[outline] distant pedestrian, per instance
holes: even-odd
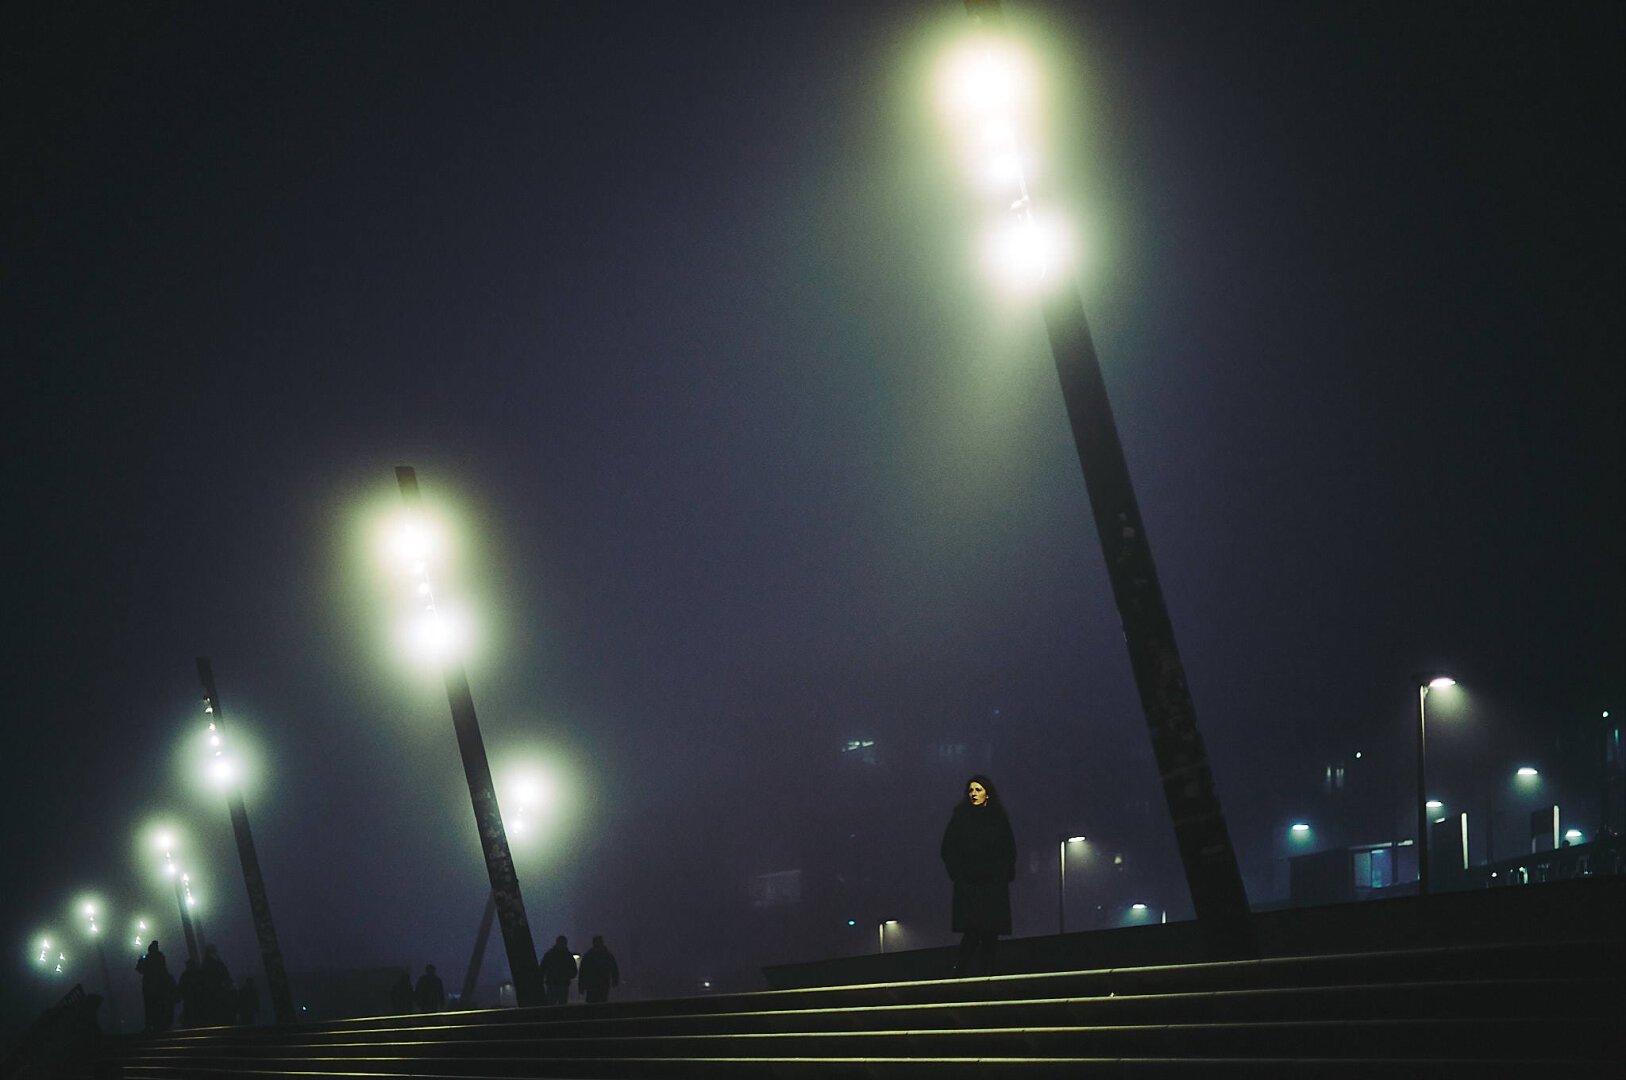
[[[570,950],[565,935],[556,937],[555,945],[544,954],[540,962],[541,976],[543,981],[546,1001],[551,1005],[563,1005],[568,1002],[571,982],[576,978],[578,969],[576,960]]]
[[[202,1015],[204,1010],[202,977],[194,959],[187,958],[176,985],[181,1006],[179,1026],[186,1027],[197,1026],[203,1022]]]
[[[579,967],[579,986],[582,994],[588,1003],[599,1003],[607,1001],[610,989],[617,986],[619,982],[618,966],[615,958],[605,945],[602,936],[595,934],[591,948],[582,957]]]
[[[433,964],[427,964],[416,985],[415,996],[418,1011],[425,1013],[442,1011],[445,1003],[444,985],[439,977]]]
[[[990,778],[979,774],[968,779],[963,798],[955,805],[939,851],[953,885],[951,930],[963,934],[954,971],[959,977],[992,974],[995,942],[998,935],[1011,933],[1009,885],[1015,878],[1015,843],[1005,808]]]
[[[260,1005],[259,995],[252,976],[246,976],[236,991],[237,1020],[241,1025],[252,1025],[257,1022]]]
[[[409,971],[403,970],[390,992],[390,1007],[393,1014],[398,1015],[412,1014],[414,1003],[414,988]]]
[[[235,988],[228,969],[219,956],[217,946],[207,945],[199,973],[202,987],[202,1012],[197,1022],[211,1026],[232,1024],[236,1017]]]
[[[147,952],[137,959],[136,969],[141,975],[145,1019],[144,1032],[166,1032],[172,1027],[174,1007],[177,994],[175,979],[168,971],[166,959],[156,939],[149,944]]]

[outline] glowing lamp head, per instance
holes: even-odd
[[[1290,831],[1295,834],[1303,834],[1310,831],[1310,825],[1305,822],[1295,822],[1290,827]]]
[[[1425,804],[1426,808],[1432,810],[1437,810],[1443,808],[1443,804],[1440,800],[1434,799],[1429,799]]]
[[[1447,676],[1441,676],[1431,679],[1427,684],[1430,689],[1444,689],[1456,686],[1456,680]]]
[[[1131,904],[1131,909],[1138,912],[1147,910],[1147,906],[1145,903],[1138,902]]]
[[[1529,766],[1521,766],[1516,770],[1516,774],[1519,778],[1528,779],[1537,777],[1540,774],[1536,768]]]

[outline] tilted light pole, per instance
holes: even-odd
[[[500,925],[519,1007],[544,1005],[546,1001],[532,937],[466,674],[461,663],[449,656],[442,659],[442,672],[457,740],[491,886],[491,895]],[[422,505],[414,468],[398,465],[396,475],[403,501],[412,512]],[[421,560],[414,568],[427,616],[438,619],[426,565]]]
[[[103,978],[106,997],[109,1007],[109,1017],[112,1028],[117,1031],[120,1025],[118,1006],[104,945],[98,913],[98,905],[96,901],[87,899],[81,902],[81,913],[85,921],[85,930],[94,941]]]
[[[1418,679],[1419,719],[1417,741],[1417,833],[1416,847],[1419,869],[1419,895],[1427,895],[1430,887],[1429,856],[1429,831],[1426,783],[1426,703],[1429,692],[1433,689],[1445,689],[1456,685],[1455,680],[1444,675],[1430,679]]]
[[[165,862],[164,873],[172,881],[181,924],[189,958],[196,964],[201,962],[198,933],[194,925],[189,907],[189,887],[182,881],[186,876],[180,870],[174,859],[173,852],[175,841],[173,835],[166,832],[159,835],[157,845],[164,855]]]
[[[1243,957],[1257,954],[1251,915],[1234,848],[1216,791],[1191,697],[1078,288],[1068,275],[1042,271],[1043,315],[1094,519],[1199,928],[1210,956]],[[999,134],[1008,182],[1006,197],[1015,228],[1030,242],[1038,239],[1031,196],[1010,116],[983,116]],[[1002,28],[999,0],[963,0],[968,13],[988,36]]]
[[[296,1018],[283,959],[249,823],[240,783],[233,777],[226,777],[230,815],[263,963],[274,1016],[277,1023],[292,1023]],[[197,657],[197,668],[204,692],[211,744],[223,766],[230,767],[220,754],[223,711],[208,657]]]

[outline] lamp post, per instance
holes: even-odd
[[[1058,933],[1065,934],[1066,870],[1068,845],[1084,843],[1088,839],[1082,835],[1060,838],[1059,843],[1058,909]]]
[[[1426,680],[1418,679],[1418,702],[1419,706],[1417,744],[1417,839],[1416,843],[1419,871],[1419,895],[1426,895],[1429,891],[1428,799],[1426,792],[1426,702],[1431,689],[1445,689],[1456,685],[1455,680],[1445,675]]]
[[[98,901],[87,899],[80,902],[80,912],[84,920],[85,931],[95,944],[104,984],[105,992],[109,1007],[109,1017],[112,1028],[117,1031],[120,1026],[118,1006],[101,933],[101,929],[98,914]]]
[[[880,952],[884,954],[886,951],[886,928],[889,926],[894,926],[898,925],[898,921],[894,919],[883,919],[878,921],[878,931]]]
[[[461,663],[450,657],[442,657],[441,666],[456,737],[491,886],[491,895],[500,924],[518,1006],[523,1007],[546,1004],[535,949],[519,886],[467,677]],[[423,613],[432,620],[439,620],[426,561],[418,558],[412,568],[423,602]],[[396,475],[403,501],[411,512],[420,509],[420,495],[414,468],[398,465]]]
[[[205,697],[205,707],[209,720],[210,742],[219,763],[225,768],[223,778],[227,783],[229,811],[252,913],[274,1015],[277,1023],[292,1023],[296,1019],[282,954],[247,814],[241,786],[230,774],[229,764],[222,754],[223,710],[213,676],[211,661],[206,657],[197,657],[196,664]]]
[[[194,925],[189,907],[190,897],[189,881],[176,864],[173,854],[176,841],[174,835],[168,832],[160,832],[156,839],[157,846],[163,853],[165,862],[164,873],[172,881],[181,924],[189,958],[196,964],[201,962],[198,932]]]
[[[1041,271],[1044,319],[1095,523],[1184,870],[1201,933],[1212,957],[1244,957],[1256,954],[1251,915],[1234,848],[1217,795],[1189,689],[1082,303],[1075,283],[1068,276]],[[996,92],[974,103],[983,132],[999,132],[999,150],[1005,158],[1002,204],[1008,208],[1017,235],[1037,240],[1032,197],[1015,143],[1013,118],[999,114],[1010,98]],[[999,0],[965,0],[966,10],[987,39],[1000,30],[1002,18]]]

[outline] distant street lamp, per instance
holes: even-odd
[[[117,1001],[104,946],[99,918],[99,901],[87,897],[78,902],[78,913],[82,919],[82,926],[95,945],[103,978],[106,997],[109,1007],[109,1017],[112,1028],[117,1031],[120,1025]]]
[[[1456,681],[1443,675],[1426,680],[1418,679],[1419,720],[1417,742],[1417,852],[1419,871],[1419,895],[1426,895],[1429,890],[1428,800],[1426,794],[1426,701],[1431,690],[1455,687]]]
[[[1065,935],[1067,850],[1069,845],[1086,843],[1087,838],[1082,835],[1078,835],[1059,839],[1058,919],[1058,932]]]
[[[224,724],[223,710],[214,679],[210,659],[198,656],[196,663],[203,690],[210,740],[217,766],[217,774],[227,786],[229,812],[249,900],[276,1023],[294,1023],[295,1014],[282,954],[248,818],[241,785],[235,782],[229,759],[224,756],[220,726]]]
[[[546,1002],[532,936],[466,674],[460,661],[444,653],[439,659],[465,775],[491,885],[491,895],[501,927],[518,1005],[522,1007],[542,1005]],[[429,632],[438,636],[446,630],[437,609],[425,554],[408,552],[409,566]],[[409,512],[418,513],[421,503],[415,469],[398,465],[396,475],[400,492]],[[413,541],[410,532],[403,539]]]
[[[174,851],[177,843],[175,834],[163,828],[154,836],[154,844],[164,857],[164,873],[172,882],[181,924],[189,958],[195,963],[201,962],[199,943],[200,934],[194,924],[191,912],[192,901],[188,876],[181,872],[174,858]]]
[[[966,10],[978,27],[977,40],[948,59],[945,96],[977,157],[979,169],[992,177],[1002,218],[1000,254],[1017,256],[1025,284],[1041,293],[1041,308],[1092,512],[1183,867],[1200,928],[1213,957],[1256,955],[1251,913],[1230,834],[1220,806],[1191,695],[1076,281],[1053,265],[1055,244],[1037,214],[1022,158],[1019,109],[1026,82],[1002,37],[1002,15],[999,0],[965,0]]]
[[[883,919],[878,922],[878,927],[880,951],[883,955],[886,951],[886,927],[899,925],[898,920],[892,919]]]

